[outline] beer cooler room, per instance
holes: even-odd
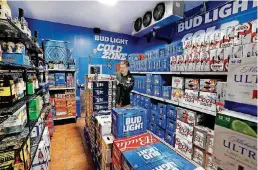
[[[0,170],[257,170],[257,103],[258,93],[257,89],[258,77],[257,73],[258,39],[257,0],[230,0],[216,1],[212,0],[194,1],[173,0],[169,1],[125,1],[121,0],[63,1],[23,0],[25,1],[0,0]]]

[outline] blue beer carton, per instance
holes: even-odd
[[[157,114],[155,110],[151,110],[150,119],[153,123],[154,122],[156,121],[156,114]]]
[[[122,138],[134,135],[140,134],[146,132],[147,126],[147,110],[140,107],[130,107],[128,108],[113,108],[112,111],[112,124],[113,124],[112,128],[112,132],[116,138]]]
[[[156,135],[162,139],[164,139],[165,135],[165,130],[158,126],[156,128]]]
[[[150,108],[151,106],[151,99],[149,97],[145,97],[144,106],[146,109]]]
[[[166,72],[170,71],[170,58],[168,57],[164,57],[160,59],[161,63],[161,66],[160,71],[162,72]]]
[[[151,101],[151,106],[152,110],[157,111],[158,111],[158,104],[157,103],[153,101],[152,103]]]
[[[162,117],[156,117],[156,121],[155,121],[157,125],[163,129],[166,129],[166,119],[165,119]]]
[[[150,72],[152,72],[152,66],[153,62],[152,64],[152,59],[148,58],[147,61],[148,61],[147,64],[147,70]]]
[[[142,147],[136,148],[135,150],[131,150],[126,152],[123,152],[123,169],[130,170],[137,170],[142,167],[147,167],[152,164],[158,161],[168,157],[176,155],[176,152],[173,151],[161,142],[159,142],[154,144]]]
[[[146,83],[152,83],[152,74],[146,74]]]
[[[151,170],[193,170],[197,168],[192,164],[186,160],[182,157],[178,155],[171,155],[165,158],[155,162],[149,165],[148,165]]]
[[[112,102],[112,96],[104,95],[100,96],[95,96],[91,97],[93,98],[93,103],[96,104],[94,103],[99,103]]]
[[[157,126],[154,122],[150,122],[149,125],[149,130],[155,134],[156,134],[156,130]]]
[[[161,87],[159,86],[153,86],[153,95],[157,97],[160,97],[161,95]]]
[[[167,118],[166,123],[166,130],[173,132],[175,132],[176,128],[176,121],[170,118]]]
[[[171,120],[176,120],[177,118],[177,108],[175,106],[171,105],[167,105],[167,117],[173,119]]]
[[[30,65],[30,61],[29,56],[23,55],[23,54],[7,53],[3,53],[2,56],[2,61],[5,62],[18,64],[23,65]]]
[[[183,49],[183,45],[182,41],[177,41],[176,46],[176,51],[177,49],[176,54],[177,55],[182,55],[184,53]]]
[[[168,130],[166,130],[165,135],[165,141],[171,145],[174,146],[175,138],[175,132],[172,132]]]
[[[152,95],[152,85],[149,83],[147,83],[146,86],[146,94],[151,95]]]
[[[162,86],[162,97],[166,99],[171,99],[171,97],[172,87],[170,86]]]
[[[175,42],[171,44],[171,56],[176,56],[177,54],[177,42]]]
[[[141,107],[145,108],[144,107],[145,103],[145,99],[146,97],[145,96],[141,96],[140,108]]]
[[[165,55],[165,48],[160,48],[159,51],[159,58],[166,56]]]
[[[167,105],[163,103],[158,103],[158,108],[159,114],[162,114],[166,116],[167,112],[166,114],[167,110]]]

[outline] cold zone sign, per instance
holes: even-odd
[[[104,42],[98,44],[96,49],[94,49],[94,53],[97,52],[102,52],[102,54],[101,58],[117,60],[126,60],[126,58],[128,54],[126,53],[122,53],[123,48],[124,47],[120,45],[126,45],[128,44],[128,40],[119,38],[109,37],[105,36],[95,35],[94,38],[95,41]]]

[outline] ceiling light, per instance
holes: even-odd
[[[99,2],[108,6],[113,6],[119,1],[117,0],[98,0]]]

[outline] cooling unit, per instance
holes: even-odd
[[[134,23],[134,27],[132,35],[135,36],[140,37],[147,34],[153,30],[153,28],[157,29],[165,26],[179,20],[183,18],[184,8],[184,1],[164,1],[166,2],[161,2],[156,5],[153,9],[154,10],[145,12],[143,16],[139,18],[138,17]]]

